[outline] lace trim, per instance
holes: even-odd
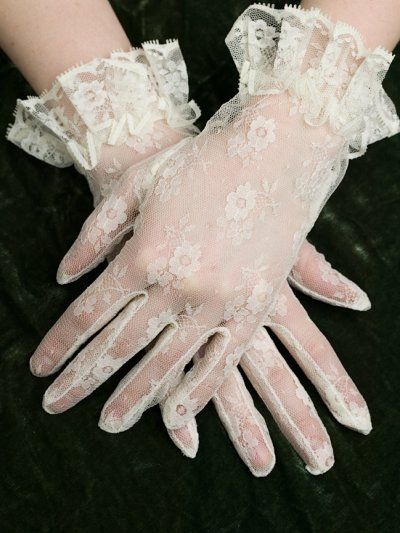
[[[237,20],[226,38],[226,42],[240,74],[239,93],[257,95],[277,94],[288,90],[292,103],[292,112],[301,112],[309,125],[318,126],[328,122],[335,133],[342,135],[348,140],[351,159],[364,153],[368,145],[383,138],[396,134],[400,131],[400,123],[393,104],[382,87],[382,82],[394,56],[380,47],[372,51],[365,48],[360,33],[354,28],[341,22],[333,23],[317,9],[304,10],[300,7],[288,5],[281,11],[270,5],[255,4],[249,7]]]
[[[85,170],[91,170],[97,165],[102,144],[121,145],[132,135],[146,135],[157,120],[165,120],[170,127],[189,133],[197,132],[193,124],[201,113],[194,100],[188,101],[189,86],[186,66],[177,40],[170,40],[163,44],[154,41],[143,43],[142,48],[132,49],[127,52],[115,51],[107,59],[95,59],[86,64],[77,66],[57,77],[51,89],[40,96],[17,101],[14,124],[10,125],[6,135],[7,139],[35,157],[58,167],[65,167],[74,164]]]

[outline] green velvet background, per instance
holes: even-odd
[[[176,450],[166,434],[157,408],[148,412],[132,430],[120,435],[110,435],[96,428],[100,409],[126,370],[112,378],[92,396],[64,415],[50,416],[41,409],[41,398],[51,379],[36,379],[29,373],[28,359],[43,335],[96,273],[70,286],[57,286],[55,279],[56,268],[92,207],[86,182],[73,169],[57,170],[28,156],[4,140],[0,141],[0,426],[1,470],[0,493],[0,531],[5,532],[238,532],[391,532],[399,528],[399,376],[399,267],[400,135],[371,146],[366,156],[351,163],[346,178],[323,211],[311,237],[332,263],[366,289],[374,305],[369,313],[358,313],[334,308],[302,298],[313,319],[327,335],[369,403],[375,430],[366,438],[337,425],[309,383],[305,383],[333,440],[337,465],[323,477],[313,477],[304,470],[303,464],[280,434],[265,407],[256,401],[268,422],[276,448],[277,464],[268,479],[254,479],[237,457],[211,405],[199,416],[200,449],[196,460],[186,459]],[[204,111],[201,123],[235,92],[237,77],[223,40],[233,21],[248,4],[244,0],[175,0],[119,0],[112,3],[132,42],[178,36],[188,64],[193,96]],[[31,91],[13,65],[2,55],[0,59],[0,130],[3,136],[17,97],[23,97]],[[400,59],[396,58],[384,85],[400,110]]]

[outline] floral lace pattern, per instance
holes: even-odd
[[[368,144],[399,132],[400,124],[393,105],[382,88],[382,81],[393,58],[391,54],[380,48],[370,51],[365,48],[357,30],[341,22],[334,24],[317,9],[305,10],[290,5],[279,11],[269,6],[254,5],[246,9],[236,22],[225,40],[240,74],[241,91],[254,95],[266,95],[286,91],[290,94],[292,102],[291,113],[301,112],[308,124],[321,125],[328,121],[333,132],[346,137],[349,144],[349,159],[363,154]]]
[[[241,72],[240,93],[222,107],[199,135],[181,144],[174,152],[150,168],[149,187],[139,202],[132,171],[127,172],[113,189],[111,205],[105,201],[93,213],[76,244],[78,248],[90,242],[92,227],[108,235],[106,251],[111,249],[121,234],[133,226],[135,233],[97,281],[77,300],[47,335],[33,357],[33,369],[49,353],[60,362],[73,353],[90,337],[96,335],[77,357],[78,362],[96,345],[102,355],[116,353],[122,362],[147,345],[151,350],[130,372],[105,407],[101,419],[102,428],[117,432],[131,426],[151,404],[163,401],[163,419],[169,431],[184,428],[221,387],[228,387],[215,399],[237,447],[254,467],[259,462],[259,472],[267,472],[273,461],[273,451],[257,413],[249,404],[240,409],[241,381],[229,382],[239,361],[280,426],[313,473],[322,473],[334,464],[330,439],[305,391],[281,357],[262,326],[266,324],[278,336],[313,383],[336,418],[349,427],[368,434],[371,424],[365,401],[348,376],[325,337],[318,331],[285,282],[306,236],[325,201],[341,179],[360,134],[367,144],[374,136],[364,128],[366,118],[377,127],[376,110],[355,105],[342,114],[363,73],[377,90],[374,58],[361,53],[361,45],[347,27],[331,28],[317,11],[302,15],[290,7],[280,12],[267,7],[252,6],[239,18],[227,40]],[[180,375],[193,357],[194,364],[167,399],[168,382]],[[379,124],[379,135],[394,133],[396,119],[390,116],[387,122]],[[340,71],[338,87],[330,70],[343,60],[348,65]],[[78,381],[94,374],[92,366],[84,365]],[[68,395],[52,397],[52,404],[71,403]],[[177,84],[176,73],[167,82]]]
[[[236,323],[236,328],[239,329],[246,323],[255,323],[260,313],[264,311],[274,291],[274,285],[265,279],[265,274],[268,269],[266,258],[262,256],[255,263],[253,268],[242,268],[242,277],[243,283],[235,287],[233,290],[239,294],[234,299],[227,302],[225,306],[224,319],[227,321],[231,319]]]
[[[201,249],[198,243],[192,244],[187,240],[186,236],[193,228],[189,223],[188,218],[182,218],[179,223],[179,228],[169,227],[166,228],[166,243],[157,246],[158,256],[154,261],[149,263],[147,273],[147,279],[149,284],[157,283],[162,287],[165,294],[167,294],[173,289],[181,289],[183,280],[190,278],[200,267]],[[170,251],[166,256],[165,251]]]
[[[96,204],[107,194],[126,169],[139,160],[148,157],[187,136],[198,132],[193,124],[201,112],[193,101],[188,101],[188,83],[186,67],[177,41],[168,41],[163,45],[155,41],[142,44],[142,48],[133,49],[127,52],[113,52],[109,58],[95,59],[84,65],[80,65],[57,77],[51,89],[40,96],[17,101],[14,124],[9,127],[7,134],[9,140],[30,154],[55,166],[64,167],[74,164],[78,170],[87,177]]]
[[[228,140],[228,154],[230,157],[239,156],[242,160],[243,166],[248,166],[253,161],[261,159],[264,154],[263,153],[269,145],[275,141],[275,132],[276,124],[273,119],[268,119],[262,116],[258,116],[251,121],[246,135],[241,132]],[[241,128],[245,119],[245,114],[244,112],[241,119],[235,123],[235,128]]]
[[[253,188],[249,182],[240,185],[233,191],[228,194],[226,198],[225,213],[223,217],[218,218],[217,223],[220,230],[217,234],[217,240],[230,240],[234,246],[239,246],[245,241],[251,239],[254,225],[252,219],[256,211],[261,220],[266,220],[268,213],[275,214],[279,204],[273,198],[273,194],[276,189],[276,182],[270,184],[267,178],[262,181],[262,191],[260,192]]]

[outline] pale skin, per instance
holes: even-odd
[[[107,0],[0,0],[0,46],[16,65],[27,80],[38,94],[49,88],[57,75],[78,63],[85,63],[96,57],[106,57],[115,49],[129,50],[130,41]],[[332,19],[342,21],[356,27],[360,32],[367,47],[372,48],[382,46],[390,51],[393,50],[400,38],[400,0],[304,0],[300,3],[305,9],[318,8]]]
[[[39,94],[51,86],[57,75],[79,63],[86,63],[97,57],[108,57],[112,51],[119,49],[126,51],[131,47],[130,42],[111,6],[107,0],[0,0],[0,46],[15,64],[33,88]]]
[[[392,52],[400,39],[400,0],[304,0],[300,3],[304,9],[317,8],[334,21],[341,21],[353,26],[359,31],[363,38],[364,44],[371,49],[381,46]]]

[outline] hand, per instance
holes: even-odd
[[[257,327],[274,301],[291,266],[301,240],[336,178],[339,167],[333,163],[336,157],[343,158],[341,136],[335,133],[324,146],[325,152],[313,153],[313,139],[318,139],[325,129],[304,127],[301,117],[287,119],[287,101],[285,97],[270,97],[243,106],[242,98],[234,100],[216,116],[217,128],[214,120],[200,137],[186,144],[178,153],[183,165],[176,173],[183,198],[202,198],[199,189],[207,183],[213,201],[190,210],[198,227],[188,229],[185,218],[179,215],[188,208],[173,199],[162,209],[165,192],[163,180],[170,177],[171,160],[160,168],[155,188],[142,209],[140,224],[135,235],[101,277],[66,314],[44,340],[32,362],[32,366],[41,373],[52,371],[74,352],[78,345],[108,322],[122,307],[131,302],[109,326],[88,346],[68,369],[67,375],[72,379],[81,365],[90,365],[90,349],[94,355],[105,339],[121,353],[121,346],[115,346],[133,326],[133,315],[145,301],[145,312],[139,318],[145,328],[149,320],[156,326],[149,334],[153,339],[169,322],[173,327],[166,330],[153,350],[135,369],[136,374],[144,379],[153,354],[166,364],[160,380],[151,383],[153,402],[166,383],[166,379],[178,374],[200,344],[214,334],[203,359],[197,363],[167,402],[164,414],[169,427],[180,427],[198,411],[222,380],[221,373],[237,361]],[[282,132],[287,140],[293,130],[302,131],[304,135],[287,155],[289,162],[300,155],[308,168],[295,178],[296,195],[289,194],[288,185],[294,177],[278,156],[282,151],[282,136],[269,151],[269,174],[282,176],[278,183],[270,183],[262,178],[266,168],[252,160],[254,154],[246,148],[245,140],[253,130],[252,122],[261,116],[269,120],[270,132],[260,125],[253,135],[265,137],[260,143],[262,152],[272,142],[273,124],[284,116]],[[220,217],[215,218],[215,207],[234,221],[245,212],[244,220],[250,215],[250,228],[256,237],[237,250],[237,227]],[[107,200],[95,214],[125,211],[115,207],[119,203],[127,207],[133,192],[125,181],[114,190],[113,202]],[[223,159],[226,145],[232,157],[239,157],[256,171],[250,184],[236,185],[242,173],[232,161]],[[163,316],[163,324],[152,319],[160,316],[166,307],[161,301],[164,296],[168,304],[180,300],[184,310],[177,319],[175,312]],[[156,258],[151,256],[152,248],[142,244],[161,241],[160,226],[167,229],[169,238]],[[210,255],[210,232],[214,229],[226,245],[221,258],[221,246]],[[200,258],[212,263],[217,273],[209,283],[198,283],[207,279],[211,268],[202,269],[198,264]],[[220,129],[222,117],[226,111],[237,110],[236,119]],[[127,267],[132,257],[139,258],[139,269],[127,275]],[[270,251],[266,267],[261,259],[266,240]],[[282,225],[283,205],[292,217]],[[181,234],[176,234],[170,220],[181,223]],[[199,244],[187,240],[186,236],[192,229]],[[333,168],[330,179],[320,183],[327,170]],[[210,177],[203,162],[211,163],[212,172]],[[134,342],[129,355],[135,352],[141,342]],[[237,281],[244,273],[249,275],[244,284]],[[222,179],[218,181],[212,179],[218,169]],[[62,345],[57,344],[57,336],[63,334]],[[275,208],[278,212],[275,218],[268,212]],[[68,394],[73,401],[74,392],[69,388]],[[149,395],[146,384],[143,396]],[[161,265],[159,254],[167,266]],[[158,352],[162,345],[165,349],[163,353]],[[146,336],[144,344],[152,340]],[[84,320],[73,317],[83,315]]]
[[[307,468],[314,473],[323,473],[333,464],[333,453],[329,438],[316,413],[307,394],[277,351],[265,329],[261,328],[250,348],[242,359],[242,367],[277,419],[288,438],[307,464]],[[305,311],[287,286],[280,299],[285,304],[272,320],[271,326],[297,357],[312,382],[316,382],[322,396],[338,420],[351,428],[365,433],[369,431],[370,423],[368,410],[363,399],[344,370],[326,339],[309,320]],[[274,457],[272,444],[261,415],[256,411],[239,373],[235,370],[232,377],[228,377],[213,398],[221,419],[240,455],[255,475],[264,475],[270,471]],[[365,293],[354,284],[334,270],[314,248],[306,242],[302,247],[289,279],[292,284],[304,292],[331,304],[362,310],[369,308],[369,300]],[[96,219],[91,218],[86,223],[75,245],[67,255],[60,268],[59,277],[64,280],[75,279],[98,263],[107,254],[114,253],[115,244],[120,237],[97,243],[89,237],[97,234]],[[122,431],[131,427],[141,414],[135,408],[136,383],[128,383],[109,399],[103,413],[117,413],[112,425],[102,420],[102,427],[107,431]],[[185,455],[192,457],[197,453],[198,439],[195,421],[190,421],[185,427],[169,432],[173,440]],[[295,340],[300,349],[296,352],[290,344],[293,339],[299,339],[298,321],[303,327],[309,322],[314,346],[321,346],[324,354],[323,363],[316,361],[304,346],[304,333],[300,330],[300,340]],[[51,387],[46,396],[46,407],[51,410],[57,403],[62,410],[63,387],[60,393]],[[286,325],[282,323],[282,308],[295,309],[295,317],[289,315]],[[274,366],[279,368],[285,379],[267,379]],[[132,229],[132,221],[128,220],[118,228],[123,235]],[[142,173],[130,176],[138,191],[144,186],[139,179]],[[298,425],[294,411],[307,413]],[[335,371],[326,373],[328,366]],[[311,440],[310,432],[313,427],[314,431]],[[292,409],[286,406],[290,400]],[[258,442],[256,451],[253,445]],[[293,324],[295,331],[290,331]]]
[[[309,320],[305,311],[287,287],[280,300],[285,302],[275,317],[271,317],[271,326],[285,343],[297,338],[297,344],[302,348],[296,353],[312,382],[316,382],[323,398],[339,421],[352,428],[366,433],[370,424],[368,411],[362,398],[339,362],[328,342]],[[242,366],[253,384],[257,379],[260,395],[283,425],[284,432],[314,473],[325,471],[334,461],[329,438],[318,418],[313,424],[319,429],[319,438],[312,441],[304,437],[303,427],[308,427],[304,422],[298,430],[295,419],[286,405],[294,390],[303,392],[300,398],[295,397],[294,406],[298,412],[302,410],[308,412],[307,421],[316,414],[314,409],[305,405],[302,400],[309,397],[277,352],[266,332],[262,327],[242,361]],[[259,415],[254,416],[254,406],[239,374],[235,372],[231,378],[227,378],[213,399],[221,413],[221,418],[242,458],[256,475],[262,475],[270,470],[273,457],[273,449],[267,432],[261,433],[263,452],[257,451],[258,460],[265,460],[266,464],[253,464],[257,460],[248,448],[257,437],[247,440],[241,438],[233,428],[251,431],[259,426],[266,429]],[[367,295],[353,283],[333,269],[307,241],[301,248],[299,256],[289,278],[290,282],[305,293],[329,303],[359,310],[367,310],[370,304]],[[100,261],[103,256],[112,253],[119,236],[115,235],[107,243],[103,238],[104,248],[88,237],[98,234],[97,218],[91,216],[85,224],[80,236],[60,267],[61,276],[75,279]],[[136,399],[137,384],[126,379],[125,386],[119,388],[106,404],[103,414],[112,412],[116,415],[111,423],[103,417],[100,425],[107,431],[122,431],[131,427],[140,417],[146,404],[138,403]],[[197,453],[198,439],[195,422],[191,421],[184,428],[170,431],[171,437],[185,455],[192,457]],[[67,409],[70,404],[64,402],[66,389],[55,384],[48,390],[45,400],[46,409],[56,413]],[[322,346],[323,354],[322,361],[317,362],[304,346],[304,333],[296,327],[297,323],[303,325],[310,324],[306,331],[310,332],[314,347]],[[268,375],[272,361],[281,369],[287,380],[278,383],[278,390],[274,393],[274,381],[269,382]],[[142,173],[130,175],[130,181],[139,192],[142,185],[139,179]],[[295,319],[290,315],[286,325],[281,310],[288,307],[295,311]],[[132,220],[128,220],[119,228],[124,234],[132,229]],[[274,409],[274,396],[284,393],[282,400]],[[256,373],[254,361],[265,360],[260,363],[261,375]],[[247,420],[240,422],[237,418],[243,412],[248,413]],[[228,400],[236,397],[234,409]],[[329,366],[336,372],[325,372]],[[168,389],[169,391],[178,383],[178,379]],[[89,392],[82,389],[82,398]],[[358,417],[351,412],[356,408]],[[341,391],[344,382],[348,386]],[[321,449],[325,451],[325,456],[321,456]],[[75,396],[75,403],[81,399]],[[288,346],[294,354],[293,346]],[[301,358],[304,353],[309,357]],[[272,449],[272,455],[266,452]],[[161,404],[166,403],[163,397]]]
[[[325,473],[333,464],[333,451],[329,437],[307,393],[289,367],[264,328],[260,328],[250,347],[243,356],[240,363],[242,369],[271,413],[282,432],[305,462],[307,470],[313,474]],[[269,326],[286,347],[315,386],[335,418],[348,427],[367,435],[372,428],[368,409],[361,395],[344,369],[328,341],[313,323],[287,285],[280,297],[280,305],[271,319]],[[239,455],[255,476],[267,476],[275,464],[274,448],[263,417],[257,410],[238,370],[233,370],[213,397],[213,401],[222,422]],[[335,293],[334,302],[349,308],[364,310],[370,308],[367,296],[351,282],[335,271],[310,244],[303,246],[295,269],[300,275],[305,265],[306,283],[301,285],[301,290],[323,301],[330,302]],[[133,382],[122,394],[122,390],[108,401],[102,413],[107,413],[112,409],[120,414],[123,424],[117,427],[119,431],[129,427],[130,406],[135,403],[129,399],[129,390],[134,392]],[[196,426],[192,420],[188,427],[169,432],[172,439],[185,455],[192,457],[197,453],[198,441]],[[101,419],[101,426],[108,431],[115,430]]]

